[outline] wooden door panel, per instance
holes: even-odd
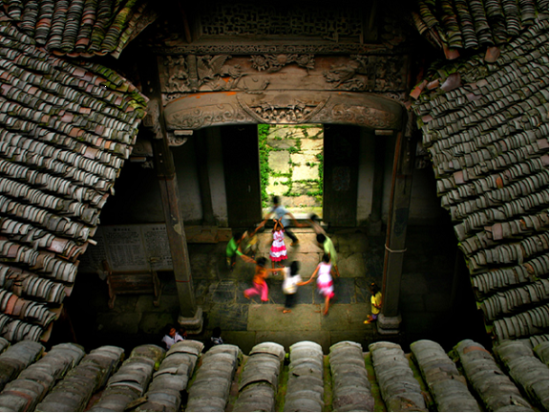
[[[228,217],[229,226],[233,228],[245,228],[261,221],[262,216],[258,142],[257,125],[241,125],[237,126],[222,126],[222,141]]]
[[[360,140],[360,127],[345,125],[325,125],[324,132],[324,167],[323,210],[323,221],[334,227],[351,227],[356,226],[357,208],[357,192]]]

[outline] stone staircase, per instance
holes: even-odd
[[[495,356],[480,344],[470,340],[462,340],[447,354],[437,342],[422,339],[411,344],[411,354],[406,354],[398,344],[383,341],[370,344],[366,353],[357,342],[341,341],[331,346],[328,355],[324,354],[320,345],[311,341],[301,341],[290,346],[288,353],[282,345],[272,342],[257,343],[247,356],[236,345],[226,344],[215,346],[204,354],[202,342],[187,340],[177,343],[167,352],[155,345],[138,345],[125,361],[123,348],[103,346],[86,354],[78,345],[67,343],[55,346],[48,352],[38,343],[24,341],[7,347],[0,357],[0,369],[3,379],[0,390],[0,411],[251,411],[548,411],[548,336],[542,336],[533,348],[528,341],[517,340],[503,343],[493,349]]]

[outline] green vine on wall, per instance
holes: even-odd
[[[267,145],[267,138],[269,131],[269,125],[263,124],[259,124],[258,127],[259,158],[260,164],[261,196],[262,204],[263,209],[269,205],[269,197],[266,189],[269,183],[269,175],[273,172],[269,166],[269,162],[268,161],[270,149]]]
[[[286,140],[293,141],[294,145],[288,148],[280,147],[271,147],[268,143],[268,136],[273,130],[273,125],[261,124],[258,127],[260,168],[262,207],[265,208],[271,205],[270,194],[267,193],[267,189],[270,183],[270,178],[286,178],[286,180],[276,179],[271,183],[275,186],[286,186],[288,189],[280,194],[286,197],[297,197],[304,195],[315,197],[317,202],[322,203],[323,193],[323,157],[322,153],[316,155],[318,162],[307,162],[304,164],[310,168],[318,167],[319,179],[296,180],[292,181],[293,171],[295,167],[300,167],[301,163],[294,162],[290,158],[288,162],[290,171],[288,173],[276,172],[269,166],[269,157],[271,152],[277,152],[284,151],[290,154],[301,154],[303,150],[302,147],[302,138],[296,135],[296,131],[290,133],[286,132],[286,137],[281,138],[279,134],[272,134],[269,139],[272,140]],[[291,129],[300,129],[302,137],[306,139],[322,139],[322,131],[311,134],[307,130],[313,128],[319,130],[319,125],[296,125]],[[305,193],[293,192],[293,183],[306,183],[315,184],[317,189],[313,188]]]

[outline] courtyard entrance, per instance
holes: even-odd
[[[275,125],[259,124],[258,129],[262,206],[264,216],[270,211],[273,196],[278,196],[282,204],[298,219],[306,219],[312,212],[322,219],[323,213],[323,155],[324,139],[323,125]]]

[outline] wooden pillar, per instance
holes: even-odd
[[[394,159],[386,240],[382,290],[383,300],[382,310],[378,320],[378,328],[381,333],[394,333],[398,331],[401,320],[399,309],[399,303],[403,258],[406,248],[405,242],[410,206],[410,198],[411,194],[414,150],[411,137],[405,137],[403,132],[399,132],[396,141]]]
[[[169,245],[171,253],[174,273],[177,288],[180,311],[178,323],[183,326],[190,332],[201,332],[203,323],[202,316],[202,309],[196,305],[183,219],[181,215],[179,204],[179,195],[176,170],[165,127],[159,75],[158,64],[142,65],[147,68],[142,73],[145,84],[144,91],[150,99],[147,116],[144,120],[144,125],[150,129],[153,133],[152,143],[156,169],[161,191],[161,195]],[[157,59],[154,56],[151,61],[156,63]]]
[[[165,141],[153,140],[153,149],[157,166],[157,176],[159,181],[168,239],[172,258],[173,267],[177,288],[180,307],[180,315],[185,318],[194,317],[196,311],[196,307],[188,252],[183,220],[181,216],[179,205],[179,194],[177,180],[172,154]]]

